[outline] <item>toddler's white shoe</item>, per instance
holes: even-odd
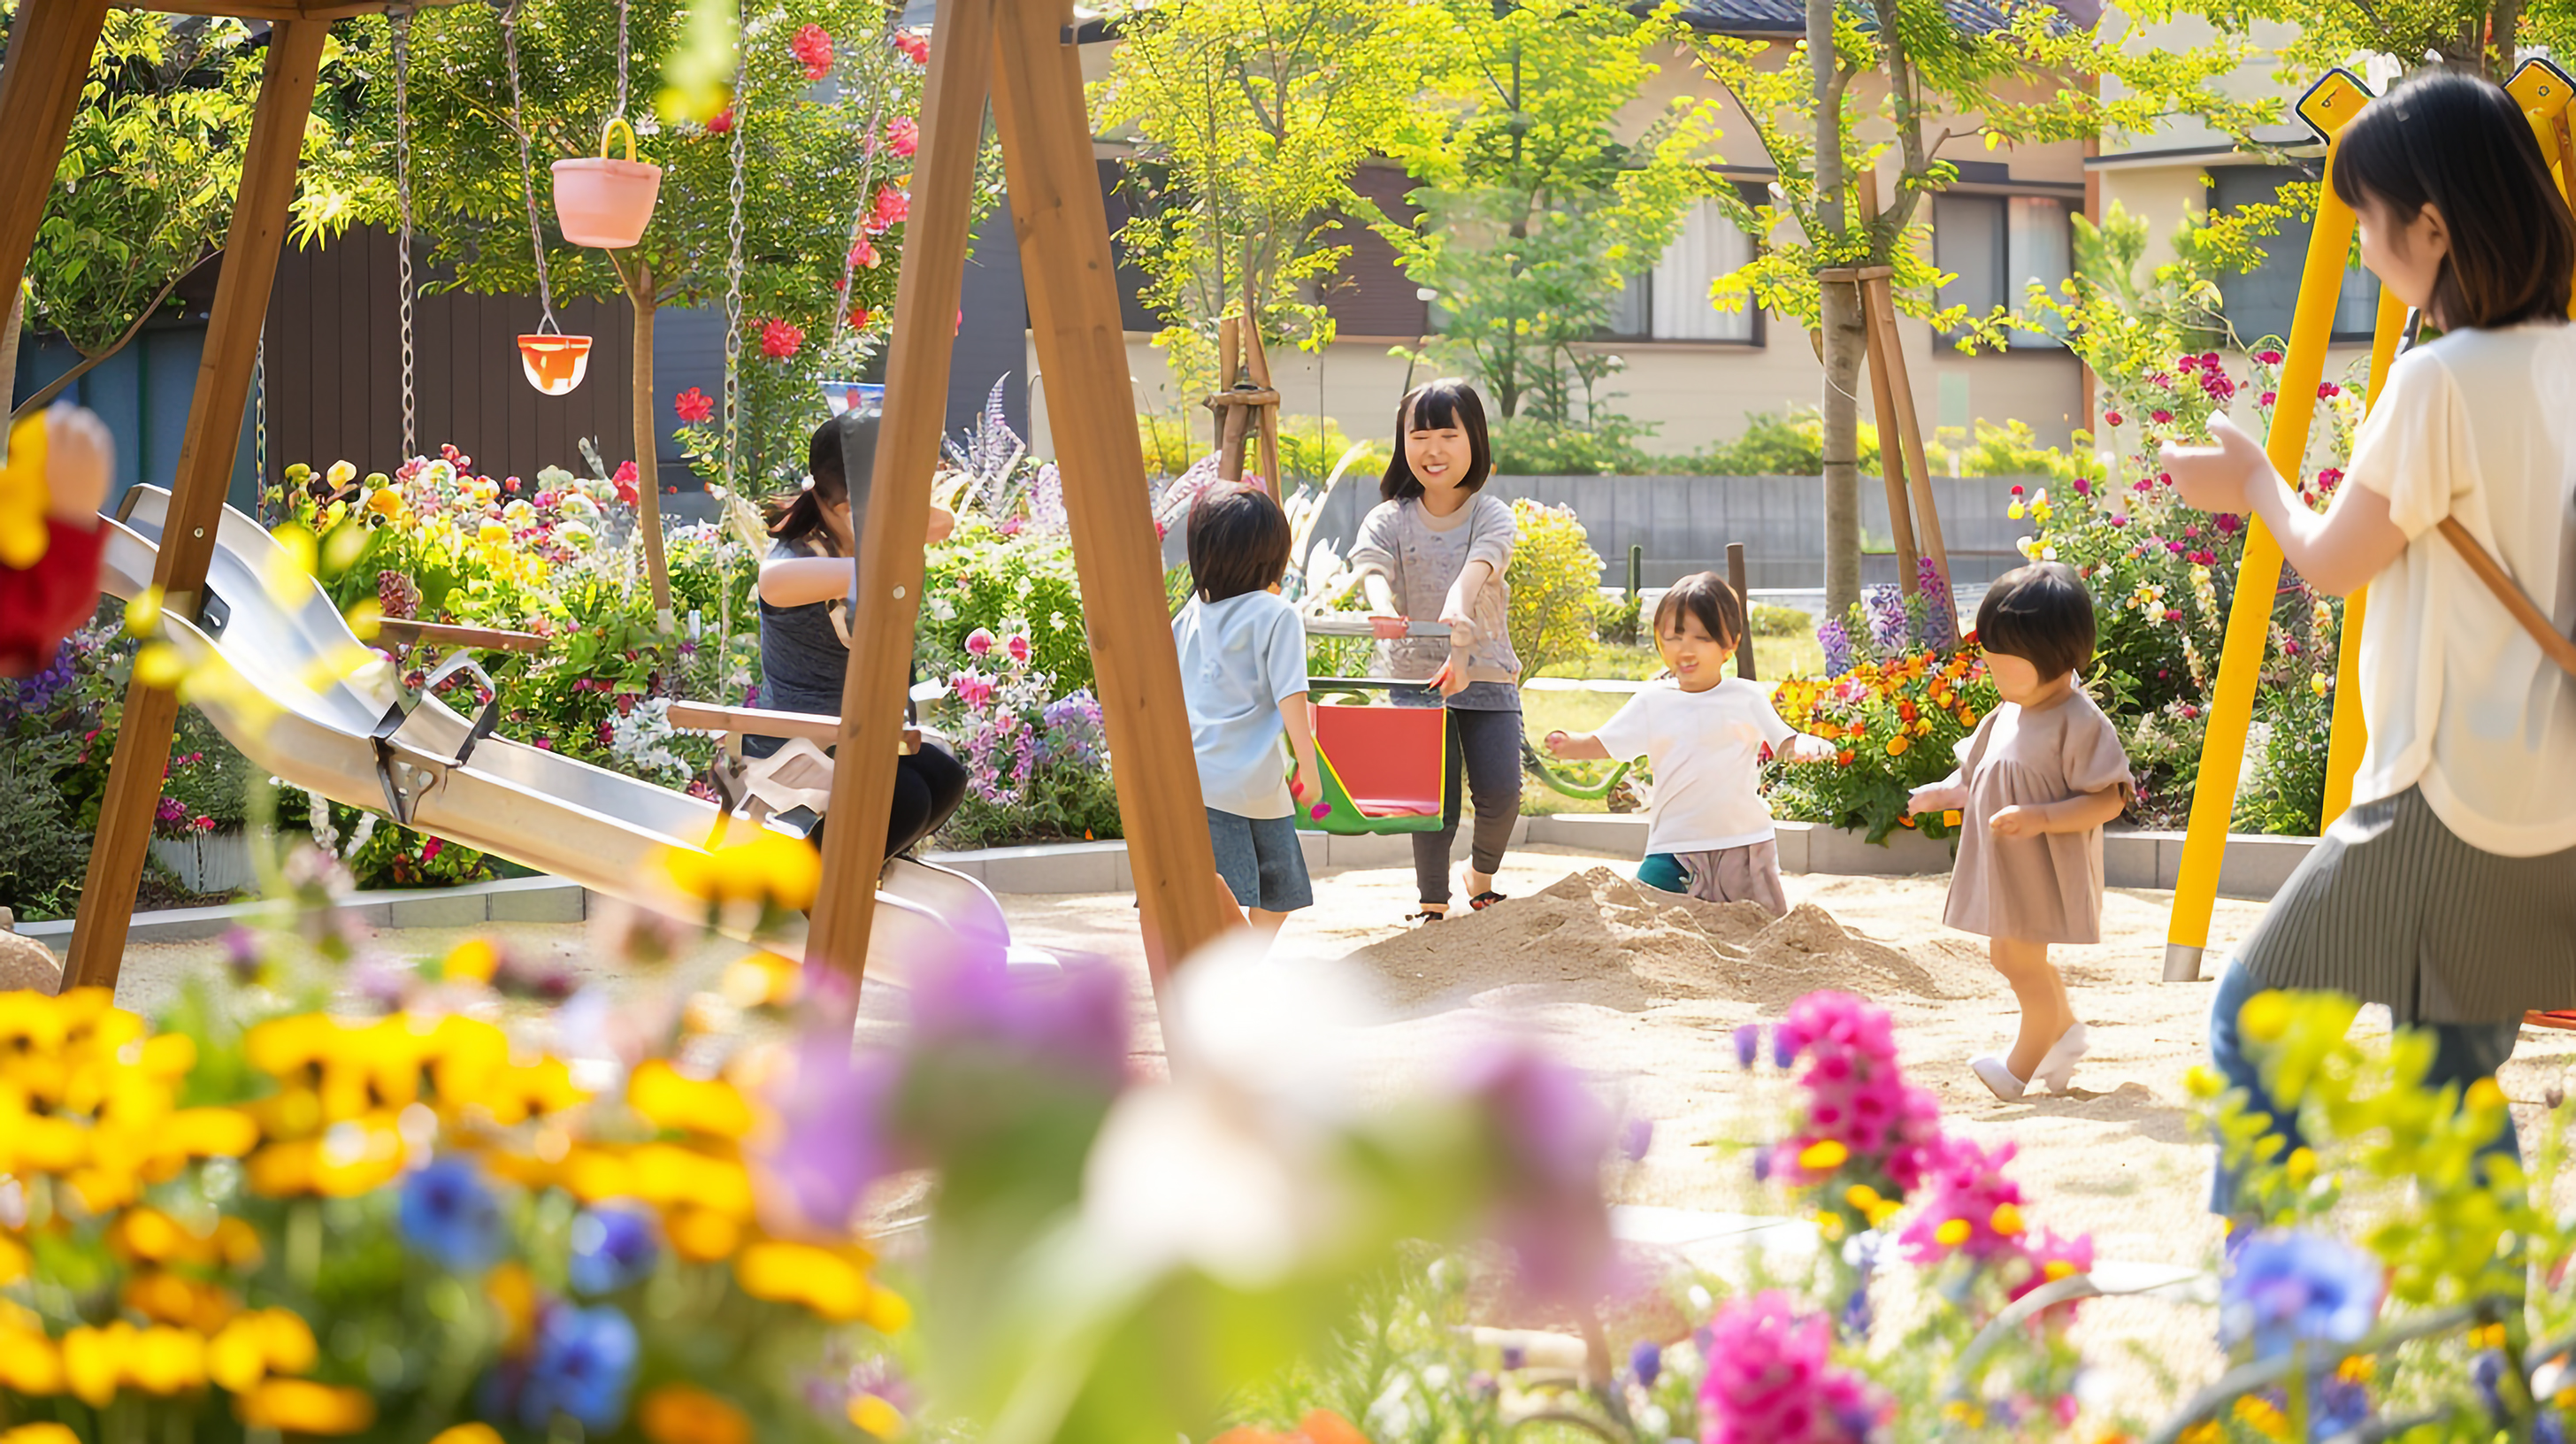
[[[2028,1085],[2013,1074],[2004,1060],[1993,1056],[1982,1056],[1971,1060],[1970,1067],[1977,1076],[2000,1100],[2008,1102],[2021,1100]]]
[[[2051,1092],[2062,1094],[2069,1091],[2072,1071],[2090,1047],[2085,1025],[2079,1021],[2071,1026],[2051,1048],[2034,1071],[2034,1079],[2045,1083]]]

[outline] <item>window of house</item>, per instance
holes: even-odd
[[[2265,255],[2261,264],[2246,272],[2222,272],[2216,277],[2229,322],[2240,340],[2249,345],[2266,336],[2287,338],[2292,326],[2308,240],[2306,229],[2293,222],[2273,236],[2258,238]],[[2299,167],[2235,166],[2209,171],[2211,208],[2222,215],[2250,205],[2276,202],[2282,185],[2315,178]],[[2335,308],[2331,338],[2338,341],[2368,340],[2374,331],[2378,299],[2378,279],[2357,265],[2345,271]]]
[[[2055,197],[2023,196],[1940,195],[1933,198],[1934,264],[1954,278],[1940,288],[1938,299],[1942,307],[1962,306],[1971,319],[1990,315],[1997,307],[2020,308],[2034,283],[2053,294],[2072,275],[2070,206]],[[2058,346],[2060,338],[2044,331],[2014,331],[2009,342],[2015,349]]]
[[[1618,339],[1731,342],[1758,345],[1763,342],[1760,313],[1750,304],[1737,312],[1719,312],[1708,299],[1714,281],[1750,263],[1756,254],[1753,240],[1714,201],[1702,198],[1685,213],[1680,233],[1650,271],[1632,275],[1612,304],[1607,332]]]

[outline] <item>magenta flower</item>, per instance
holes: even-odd
[[[2269,407],[2276,405],[2277,401],[2277,391],[2268,390],[2261,393],[2257,401],[2260,406]]]
[[[2235,514],[2221,513],[2214,518],[2214,525],[2221,534],[2232,534],[2241,526],[2241,520]]]
[[[2123,414],[2115,410],[2106,412],[2104,419],[2107,425],[2114,427],[2124,424]]]
[[[1517,1290],[1529,1303],[1548,1307],[1589,1307],[1611,1288],[1616,1254],[1599,1175],[1615,1138],[1612,1115],[1572,1071],[1536,1050],[1514,1047],[1492,1051],[1471,1063],[1462,1091],[1480,1106],[1494,1148],[1498,1199],[1484,1231],[1513,1254]]]
[[[2156,424],[2169,424],[2175,419],[2175,414],[2169,410],[2159,409],[2150,413],[2150,421]]]
[[[1820,990],[1796,1000],[1778,1031],[1783,1044],[1807,1059],[1797,1082],[1808,1091],[1807,1117],[1796,1135],[1775,1147],[1774,1170],[1793,1186],[1810,1186],[1850,1168],[1857,1177],[1886,1184],[1881,1191],[1898,1198],[1916,1185],[1938,1138],[1938,1103],[1927,1091],[1905,1084],[1897,1062],[1891,1021],[1885,1011],[1852,994]],[[1839,1144],[1847,1160],[1825,1168],[1810,1168],[1800,1160],[1819,1143]]]
[[[1985,1261],[2016,1250],[2023,1228],[2018,1215],[2022,1197],[2018,1186],[2003,1176],[2002,1168],[2016,1153],[2016,1145],[2006,1140],[1990,1151],[1966,1139],[1943,1138],[1927,1180],[1927,1197],[1899,1241],[1909,1262],[1924,1266],[1958,1254]]]
[[[2279,365],[2284,358],[2281,351],[2274,349],[2266,349],[2256,354],[2255,359],[2260,363],[2266,365]]]
[[[1774,1290],[1730,1302],[1710,1323],[1705,1351],[1709,1364],[1699,1394],[1703,1444],[1863,1444],[1885,1410],[1858,1378],[1830,1364],[1831,1325],[1822,1314],[1798,1315],[1788,1294]]]
[[[2332,399],[2342,394],[2342,389],[2337,384],[2329,382],[2319,384],[2318,393],[2319,399]]]
[[[970,654],[980,658],[989,654],[995,644],[995,636],[988,630],[978,626],[966,637],[965,648]]]
[[[1006,641],[1006,649],[1013,662],[1026,663],[1030,658],[1032,650],[1029,638],[1022,634],[1015,634]]]

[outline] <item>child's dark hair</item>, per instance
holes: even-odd
[[[1471,461],[1459,487],[1470,494],[1479,490],[1491,475],[1493,461],[1484,408],[1480,395],[1469,383],[1456,377],[1432,381],[1407,394],[1398,407],[1394,451],[1381,480],[1381,500],[1394,501],[1421,497],[1426,489],[1410,468],[1405,451],[1406,434],[1413,429],[1456,427],[1469,437]]]
[[[852,495],[844,461],[844,437],[849,438],[863,471],[859,479],[862,502],[872,468],[880,415],[855,409],[829,419],[816,429],[810,440],[808,473],[812,484],[801,491],[770,499],[766,507],[769,536],[792,543],[819,536],[828,552],[837,552],[836,542],[824,522],[823,507],[841,503]]]
[[[2531,126],[2507,92],[2489,81],[2457,71],[2434,71],[2408,79],[2362,110],[2338,138],[2330,179],[2337,197],[2356,208],[2375,198],[2408,223],[2428,204],[2437,210],[2448,232],[2448,247],[2428,305],[2429,319],[2444,329],[2503,327],[2529,321],[2565,321],[2576,263],[2576,222],[2556,187]]]
[[[1731,649],[1742,641],[1747,623],[1743,601],[1732,585],[1716,573],[1705,571],[1681,578],[1658,599],[1653,618],[1653,631],[1657,638],[1677,629],[1685,612],[1698,620],[1711,639],[1722,647]]]
[[[2097,634],[2093,600],[2075,571],[2061,562],[2037,562],[2009,571],[1992,583],[1980,604],[1977,616],[1977,640],[1986,653],[2016,656],[2030,662],[2044,679],[2052,679],[2089,665],[2095,653]]]
[[[1212,603],[1267,589],[1281,581],[1291,558],[1292,531],[1281,506],[1264,490],[1248,486],[1217,486],[1205,491],[1193,505],[1187,521],[1186,542],[1194,593],[1203,601]]]

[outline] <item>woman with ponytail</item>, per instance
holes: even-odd
[[[876,414],[851,410],[821,425],[810,440],[808,477],[801,490],[768,506],[771,548],[761,567],[758,588],[763,675],[761,704],[771,710],[839,715],[849,660],[849,601],[855,594],[855,513],[845,453],[862,469],[871,466],[879,422]],[[961,803],[968,782],[964,767],[946,750],[926,736],[918,752],[899,757],[886,848],[890,857],[931,835]],[[781,738],[745,736],[745,756],[768,760],[787,745]],[[942,541],[954,527],[954,515],[933,505],[924,545]],[[856,478],[863,497],[869,478],[863,473]]]

